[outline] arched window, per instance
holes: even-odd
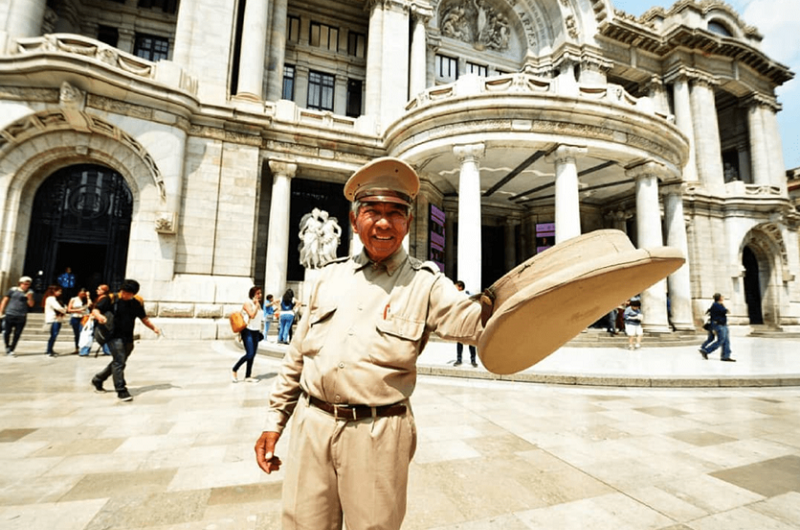
[[[732,37],[733,35],[727,26],[717,21],[710,21],[708,24],[708,31],[727,37]]]

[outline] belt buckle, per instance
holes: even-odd
[[[351,411],[352,415],[352,421],[357,421],[357,415],[355,407],[345,406],[334,405],[334,416],[335,420],[340,419],[339,414],[339,410],[342,409]],[[343,416],[340,418],[346,421],[350,421],[351,417]]]

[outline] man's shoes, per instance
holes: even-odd
[[[471,362],[472,367],[478,367],[478,363],[474,361]]]
[[[726,362],[736,362],[736,360],[732,358],[721,358],[721,361]]]
[[[118,398],[120,401],[127,402],[133,401],[133,398],[130,393],[126,390],[123,390],[118,392]]]
[[[57,356],[58,355],[54,352],[47,352],[47,356],[51,358],[53,358]]]
[[[237,374],[236,372],[232,372],[231,379],[232,383],[238,383],[238,379]]]
[[[462,363],[462,361],[458,360],[455,361],[453,366],[460,366]]]
[[[7,354],[7,356],[14,357],[16,356],[15,352],[13,351],[8,351]]]
[[[256,378],[251,377],[247,377],[243,380],[247,383],[258,383],[258,379]]]
[[[703,359],[707,360],[708,358],[708,354],[704,349],[700,348],[699,347],[699,352],[703,358]]]
[[[91,383],[94,388],[96,393],[105,393],[106,391],[103,387],[103,382],[98,379],[94,378],[92,378]]]

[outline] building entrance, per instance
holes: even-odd
[[[98,284],[106,283],[116,290],[124,279],[133,206],[132,193],[120,174],[106,167],[94,165],[76,165],[61,169],[46,179],[37,191],[34,199],[25,260],[25,273],[35,278],[37,291],[55,282],[57,276],[70,266],[76,279],[76,287],[85,287],[93,290]]]
[[[744,247],[742,257],[743,264],[745,271],[744,282],[745,298],[748,310],[748,314],[751,325],[759,324],[763,324],[762,299],[758,261],[753,251],[748,247]]]

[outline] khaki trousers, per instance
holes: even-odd
[[[344,421],[308,404],[307,397],[302,397],[293,414],[290,447],[290,458],[287,463],[283,487],[282,530],[341,530],[343,519],[348,530],[364,530],[371,529],[392,530],[400,528],[405,514],[409,465],[416,447],[416,430],[410,409],[402,416],[368,418],[357,421]]]

